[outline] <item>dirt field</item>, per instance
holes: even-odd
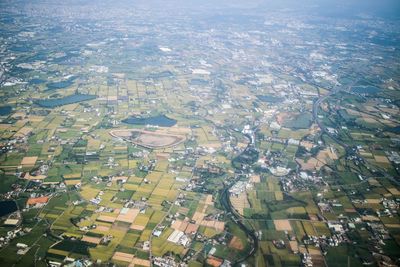
[[[289,241],[289,245],[291,250],[295,253],[298,253],[299,249],[298,242],[296,241]]]
[[[172,136],[168,136],[164,135],[147,133],[141,133],[140,136],[135,139],[134,138],[134,142],[140,145],[152,147],[165,147],[170,146],[180,141],[180,138]]]
[[[151,266],[151,264],[149,260],[142,259],[136,258],[134,258],[129,266],[129,267],[138,266]]]
[[[186,227],[185,233],[188,234],[194,233],[198,231],[199,225],[194,224],[190,223],[187,228]]]
[[[367,203],[370,204],[378,204],[382,201],[379,199],[366,199]]]
[[[97,221],[107,222],[111,222],[111,223],[115,221],[116,219],[117,218],[105,215],[100,215],[97,219]]]
[[[250,177],[250,181],[254,183],[260,183],[261,182],[260,177],[260,175],[253,175]]]
[[[246,192],[243,192],[236,197],[236,196],[230,196],[230,200],[231,202],[233,207],[242,215],[244,214],[244,208],[250,208],[250,204],[248,201]]]
[[[96,230],[104,232],[108,232],[110,229],[110,227],[102,225],[98,225],[100,226],[97,226]]]
[[[116,221],[120,221],[129,223],[133,223],[133,222],[139,213],[140,210],[138,209],[129,209],[127,212],[123,213],[121,212],[117,218]]]
[[[206,214],[202,213],[196,211],[193,216],[192,219],[193,220],[197,222],[198,222],[202,221],[205,216],[205,215]]]
[[[37,161],[38,157],[24,157],[21,162],[21,165],[35,165],[36,161]]]
[[[84,235],[86,236],[83,236],[82,241],[87,242],[94,244],[100,244],[101,238],[92,237],[88,236]]]
[[[400,195],[400,191],[398,189],[394,188],[387,188],[388,191],[392,194],[397,196]]]
[[[20,129],[15,135],[17,137],[21,137],[26,136],[30,134],[32,132],[33,128],[29,127],[24,127]]]
[[[330,161],[339,159],[336,153],[333,149],[327,148],[325,149],[320,151],[316,157],[316,158],[313,157],[307,160],[307,162],[301,159],[296,159],[297,163],[299,163],[300,164],[302,169],[305,170],[312,170],[310,171],[316,170],[320,170],[321,167],[325,165]]]
[[[134,257],[134,255],[126,253],[119,252],[115,252],[115,253],[112,259],[117,261],[121,261],[131,263],[133,261]]]
[[[145,226],[134,224],[133,223],[130,227],[130,229],[134,230],[143,231],[145,228]]]
[[[81,183],[81,180],[79,179],[75,179],[77,180],[66,180],[65,183],[67,185],[75,185]]]
[[[374,157],[376,162],[379,163],[390,163],[390,162],[386,156],[379,156],[375,155]]]
[[[170,134],[164,133],[165,131],[158,130],[154,132],[139,130],[115,130],[110,132],[110,135],[121,138],[125,140],[144,147],[154,149],[170,147],[178,145],[186,139],[185,136],[176,134]]]
[[[307,162],[301,159],[296,159],[297,163],[299,163],[301,165],[301,169],[304,170],[318,170],[325,164],[321,162],[314,158],[311,158],[307,160]]]
[[[229,247],[239,250],[243,250],[244,248],[243,244],[239,238],[235,236],[234,236],[230,242],[229,245]]]
[[[48,177],[44,175],[31,176],[28,172],[24,177],[24,179],[29,180],[43,180]]]
[[[290,224],[289,220],[274,220],[274,224],[277,231],[291,231],[292,229],[291,225]]]

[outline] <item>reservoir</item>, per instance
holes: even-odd
[[[46,81],[38,78],[35,78],[30,80],[30,84],[37,85],[45,82]]]
[[[372,86],[368,85],[370,86],[356,86],[351,89],[352,92],[360,94],[375,94],[379,92],[379,88],[375,87],[376,86]]]
[[[96,97],[95,95],[77,94],[73,95],[72,95],[61,98],[48,99],[42,100],[36,100],[35,103],[41,107],[50,108],[76,103],[89,100],[95,99]]]
[[[0,204],[0,217],[2,217],[10,214],[18,210],[18,208],[15,202],[16,201],[1,201]]]
[[[139,125],[152,125],[162,127],[170,127],[174,126],[177,122],[176,120],[166,117],[168,116],[162,115],[157,115],[159,116],[147,117],[149,118],[135,117],[131,117],[122,121],[123,122],[128,124]]]
[[[12,107],[10,106],[0,106],[0,116],[2,116],[9,115],[12,111]]]
[[[400,126],[395,126],[397,127],[392,127],[387,129],[388,131],[398,134],[400,133]]]
[[[66,88],[72,85],[74,80],[76,79],[76,77],[72,77],[68,79],[63,81],[53,82],[47,84],[47,89],[46,91],[62,89],[62,88]]]

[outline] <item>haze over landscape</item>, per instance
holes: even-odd
[[[71,266],[191,266],[305,266],[309,267],[400,266],[400,0],[303,0],[204,0],[53,0],[15,1],[7,0],[0,4],[0,266]]]

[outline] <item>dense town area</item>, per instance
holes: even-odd
[[[226,266],[398,266],[400,262],[400,56],[400,21],[364,15],[339,17],[284,9],[278,11],[260,7],[212,9],[205,4],[193,9],[171,5],[150,9],[144,1],[129,7],[102,0],[96,6],[82,1],[1,1],[0,9],[0,266]]]

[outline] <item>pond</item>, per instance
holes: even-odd
[[[140,117],[131,117],[122,121],[123,122],[128,124],[139,125],[151,125],[163,127],[170,127],[174,126],[177,122],[176,120],[166,117],[168,116],[163,115],[160,115],[156,116],[144,118]]]
[[[31,84],[35,85],[40,84],[45,82],[45,80],[37,78],[34,78],[29,81],[30,83]]]
[[[0,217],[2,217],[10,214],[18,210],[18,208],[15,202],[16,201],[0,201]]]
[[[380,89],[374,86],[373,86],[367,85],[369,86],[356,86],[351,89],[352,92],[360,94],[374,94],[378,93]]]
[[[76,77],[72,77],[68,79],[63,81],[55,82],[51,82],[47,84],[47,89],[46,91],[56,90],[64,88],[66,88],[72,85],[74,80],[76,79]]]
[[[24,53],[32,51],[32,48],[31,48],[27,46],[13,46],[9,48],[11,49],[10,50],[14,52],[17,52]]]
[[[388,131],[398,134],[400,134],[400,126],[396,126],[396,127],[387,128]]]
[[[66,96],[66,97],[40,100],[35,100],[34,103],[42,107],[49,108],[71,104],[94,99],[97,97],[95,95],[81,94],[76,94],[74,95]]]
[[[2,116],[9,115],[12,111],[12,107],[10,106],[0,106],[0,116]]]

